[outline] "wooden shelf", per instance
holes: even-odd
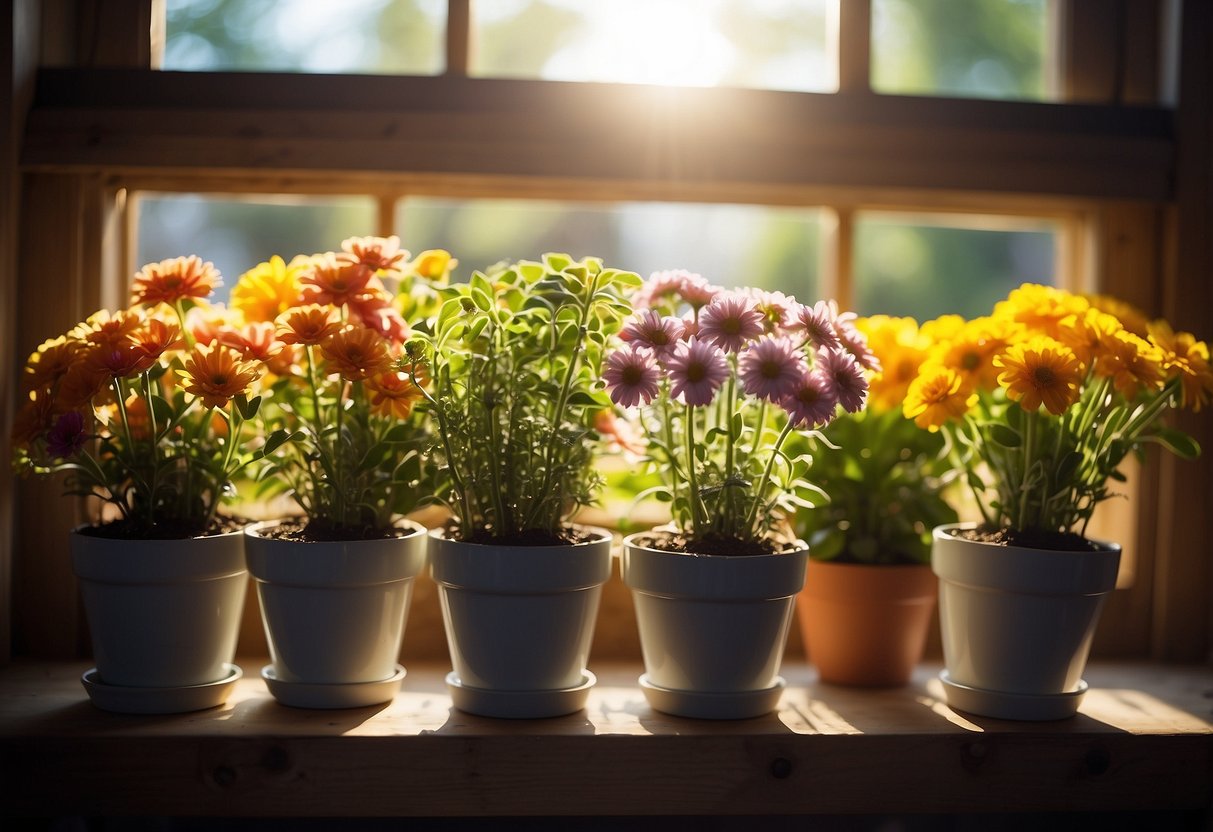
[[[1213,675],[1208,668],[1115,663],[1092,666],[1086,676],[1092,687],[1077,718],[1054,723],[1017,723],[963,715],[944,706],[935,666],[922,666],[906,689],[865,691],[820,684],[813,669],[799,663],[784,668],[789,684],[778,713],[750,721],[710,722],[668,717],[650,709],[636,685],[637,665],[593,666],[600,679],[584,712],[551,720],[513,721],[473,717],[451,709],[440,666],[411,667],[402,692],[388,706],[340,711],[301,711],[276,704],[257,675],[264,659],[241,660],[245,675],[227,706],[179,716],[119,716],[94,709],[79,682],[83,664],[19,662],[0,671],[0,749],[6,814],[217,816],[465,816],[784,815],[830,813],[1036,811],[1207,810],[1213,784]]]

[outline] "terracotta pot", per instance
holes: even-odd
[[[1097,551],[1059,551],[999,545],[957,537],[956,533],[973,525],[957,524],[935,528],[931,565],[940,582],[940,617],[946,668],[941,675],[949,704],[963,711],[1001,718],[1031,720],[1064,718],[1074,714],[1088,685],[1081,679],[1102,606],[1115,586],[1121,550],[1118,545],[1096,541]]]
[[[929,565],[872,565],[809,560],[804,587],[797,600],[799,623],[809,660],[816,665],[822,681],[835,684],[868,687],[892,687],[906,684],[921,658],[936,599],[937,581]]]

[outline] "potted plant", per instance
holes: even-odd
[[[594,678],[586,666],[601,589],[610,572],[611,535],[604,530],[570,525],[570,517],[593,498],[601,477],[595,469],[594,413],[610,403],[595,385],[603,348],[627,312],[619,290],[640,283],[637,275],[605,267],[595,258],[576,261],[564,254],[546,254],[541,261],[502,264],[447,289],[427,343],[410,342],[416,380],[427,365],[433,382],[425,391],[439,440],[435,451],[442,463],[438,499],[450,509],[453,522],[430,533],[431,568],[438,587],[453,667],[446,680],[455,705],[464,711],[499,717],[541,717],[571,713],[583,707]]]
[[[1115,585],[1121,546],[1084,537],[1094,507],[1112,495],[1123,458],[1155,442],[1188,459],[1200,453],[1193,440],[1159,421],[1166,410],[1183,405],[1198,409],[1213,392],[1207,345],[1158,321],[1143,332],[1133,332],[1101,302],[1050,287],[1026,283],[996,305],[992,316],[955,324],[909,387],[903,412],[925,428],[943,431],[983,516],[980,525],[941,526],[934,531],[932,566],[940,581],[940,607],[946,668],[941,676],[949,703],[963,711],[1014,719],[1060,719],[1074,714],[1087,687],[1081,678],[1102,603]]]
[[[132,306],[118,311],[101,310],[63,335],[43,343],[30,357],[22,382],[24,398],[14,428],[15,465],[23,474],[66,474],[67,494],[91,497],[102,503],[98,523],[75,529],[71,541],[73,567],[80,581],[97,667],[84,674],[83,682],[93,702],[103,709],[128,712],[179,712],[221,705],[242,673],[233,661],[246,585],[241,521],[218,511],[236,476],[264,453],[261,437],[247,426],[260,407],[253,389],[262,370],[262,363],[187,326],[191,313],[203,308],[222,278],[211,264],[192,256],[148,264],[135,276]]]
[[[649,441],[651,464],[662,472],[663,483],[652,494],[672,506],[673,527],[625,537],[621,574],[633,593],[646,671],[639,683],[653,708],[678,715],[709,718],[744,718],[768,712],[776,706],[785,683],[778,674],[796,594],[803,585],[808,546],[790,533],[785,519],[813,487],[803,479],[809,459],[787,455],[787,440],[799,430],[812,431],[832,421],[838,408],[857,413],[864,405],[868,385],[860,362],[870,360],[861,334],[826,301],[807,307],[777,293],[722,290],[685,271],[656,273],[634,299],[638,312],[621,331],[623,346],[608,357],[604,374],[612,401],[637,412]]]
[[[865,411],[845,413],[822,429],[823,441],[806,440],[794,449],[814,453],[813,480],[830,498],[812,508],[800,508],[792,518],[796,533],[811,545],[804,588],[797,599],[799,623],[808,655],[824,682],[874,687],[905,685],[921,657],[934,610],[938,584],[929,566],[933,527],[957,521],[957,515],[941,495],[950,479],[942,434],[921,429],[901,414],[907,387],[931,351],[932,339],[911,319],[877,315],[856,320],[880,366],[869,372],[869,398]]]
[[[302,512],[301,516],[255,524],[246,531],[249,568],[255,579],[272,660],[261,673],[274,698],[286,705],[319,708],[359,707],[389,701],[399,689],[406,671],[397,661],[416,575],[425,567],[425,528],[404,518],[428,491],[428,464],[421,454],[429,438],[424,424],[413,414],[425,379],[405,372],[403,343],[410,333],[388,285],[410,298],[416,271],[396,238],[348,238],[339,251],[294,260],[288,269],[279,258],[242,276],[233,301],[255,328],[270,333],[276,369],[261,415],[270,434],[287,438],[268,456],[262,474],[270,488],[288,492]]]

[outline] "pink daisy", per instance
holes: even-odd
[[[830,382],[838,402],[848,412],[854,413],[864,408],[867,396],[868,384],[862,368],[853,355],[842,349],[829,349],[818,352],[818,369]]]
[[[857,316],[853,313],[849,312],[839,315],[834,322],[834,330],[842,348],[853,357],[862,367],[875,372],[881,372],[881,363],[875,354],[869,349],[866,336],[856,328],[853,322]]]
[[[738,352],[748,342],[763,334],[763,316],[751,299],[737,292],[723,292],[699,314],[700,338],[728,352]]]
[[[724,290],[720,287],[712,284],[700,275],[688,272],[681,272],[682,278],[679,294],[684,302],[691,306],[693,310],[698,310],[708,305]]]
[[[839,348],[840,342],[834,327],[834,321],[837,315],[837,309],[833,300],[819,300],[812,306],[798,304],[788,328],[794,332],[803,332],[807,341],[816,349]]]
[[[795,389],[801,381],[808,368],[805,358],[798,350],[795,343],[788,337],[766,335],[745,348],[739,355],[739,374],[746,393],[776,404]]]
[[[620,338],[626,342],[650,348],[659,356],[670,353],[675,345],[683,336],[683,322],[678,318],[663,316],[657,311],[650,309],[635,316],[626,323],[620,333]]]
[[[671,383],[670,394],[687,405],[698,406],[709,404],[713,399],[716,391],[729,375],[728,365],[724,352],[716,346],[697,338],[689,342],[680,342],[671,356],[663,361]]]
[[[819,427],[829,423],[834,417],[838,403],[831,380],[819,371],[815,370],[803,374],[799,382],[788,395],[782,399],[781,403],[794,427]]]
[[[798,305],[795,300],[777,291],[770,291],[753,288],[748,288],[743,291],[752,301],[762,316],[764,332],[769,334],[785,328],[792,320],[793,308]]]
[[[661,305],[663,301],[670,300],[676,302],[680,295],[686,272],[679,270],[661,271],[652,273],[649,278],[631,297],[631,302],[634,309],[647,309]]]
[[[690,339],[698,336],[700,332],[700,326],[696,312],[689,312],[680,319],[683,327],[682,339],[689,341]]]
[[[661,374],[651,351],[643,346],[629,345],[610,354],[606,360],[606,366],[601,375],[607,384],[609,396],[613,402],[624,407],[634,407],[640,404],[648,404],[658,393]]]

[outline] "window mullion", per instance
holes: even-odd
[[[838,39],[839,93],[867,93],[871,91],[871,0],[840,0],[839,5],[839,30]]]
[[[448,0],[446,40],[446,71],[447,76],[465,77],[469,74],[471,47],[471,7],[473,0]]]

